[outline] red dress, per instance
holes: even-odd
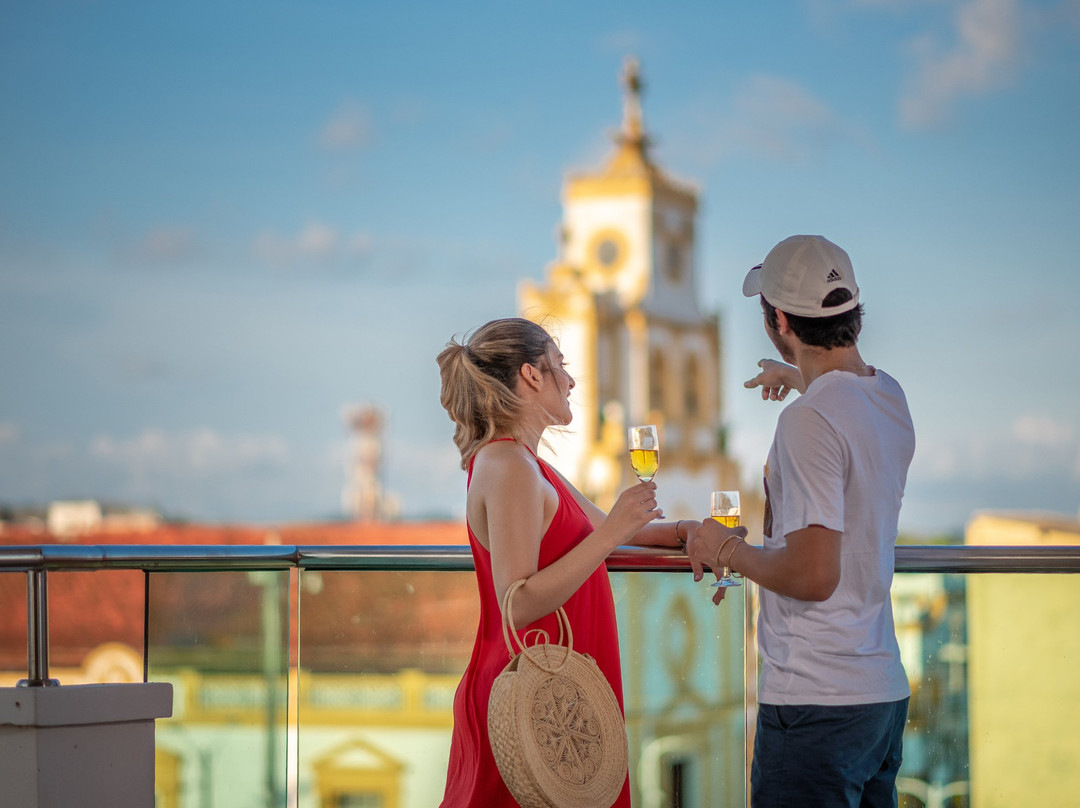
[[[487,721],[489,694],[494,680],[510,660],[502,633],[501,612],[494,590],[490,552],[478,542],[470,526],[468,534],[475,564],[480,600],[480,619],[472,656],[454,697],[454,720],[446,788],[441,808],[514,808],[518,805],[507,789],[496,766],[488,738]],[[592,656],[609,681],[621,707],[623,703],[618,639],[614,604],[606,566],[600,565],[564,605],[573,633],[575,650]],[[544,568],[562,556],[594,530],[591,523],[561,479],[539,458],[540,471],[559,495],[558,509],[540,545],[538,568]],[[554,642],[559,637],[556,617],[552,614],[517,630],[521,637],[534,628],[545,629]],[[630,808],[629,777],[614,806]]]

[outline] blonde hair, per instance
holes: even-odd
[[[454,441],[461,455],[461,468],[467,469],[472,458],[481,447],[500,434],[520,439],[523,403],[514,390],[521,365],[529,364],[550,370],[547,355],[554,341],[543,327],[523,318],[507,318],[487,322],[460,343],[452,339],[437,357],[441,378],[440,402],[455,425]]]

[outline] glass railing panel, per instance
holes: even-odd
[[[127,669],[111,663],[108,682],[140,679],[143,602],[149,580],[149,679],[174,683],[174,718],[158,722],[158,808],[207,805],[300,806],[370,804],[386,793],[402,808],[438,804],[445,778],[454,691],[471,649],[477,618],[475,575],[470,571],[416,571],[416,558],[394,571],[286,569],[272,572],[143,572],[118,566],[119,551],[109,551],[102,567],[91,571],[49,569],[51,675],[68,685],[84,681],[72,672],[86,666],[85,648],[126,647]],[[894,579],[893,599],[898,637],[913,691],[899,790],[901,808],[1069,804],[1080,789],[1080,676],[1080,591],[1075,574],[955,573],[928,548],[913,560],[932,572],[900,572]],[[713,607],[707,583],[694,584],[685,571],[612,573],[620,630],[634,806],[744,805],[746,740],[752,735],[754,674],[743,679],[743,662],[753,660],[753,586],[732,590],[723,604]],[[26,675],[26,572],[0,574],[0,647],[11,682]],[[1007,548],[977,555],[1002,568],[1017,554]],[[970,564],[970,547],[947,563]],[[72,553],[81,570],[99,562]],[[213,567],[213,555],[193,569]]]
[[[1080,580],[1074,575],[966,575],[968,725],[971,805],[984,808],[1024,805],[1073,805],[1080,790],[1080,669]]]
[[[143,680],[143,646],[144,576],[140,570],[101,570],[97,571],[52,571],[47,574],[48,588],[53,594],[49,599],[48,624],[49,678],[66,685],[139,682]],[[10,687],[27,676],[27,576],[25,572],[0,573],[0,687]]]
[[[902,768],[897,782],[901,808],[1009,808],[1020,805],[1072,805],[1080,786],[1080,676],[1080,581],[1071,574],[942,574],[910,573],[896,575],[893,592],[898,637],[912,689]]]
[[[454,691],[471,653],[478,616],[475,576],[472,572],[364,572],[319,570],[301,572],[299,650],[297,806],[346,804],[438,805],[446,779]],[[634,805],[646,806],[743,806],[745,801],[744,615],[742,589],[735,590],[719,608],[712,605],[705,583],[694,588],[687,576],[631,572],[611,575],[620,629]]]
[[[964,808],[969,805],[969,769],[967,660],[968,642],[966,584],[980,577],[938,573],[907,573],[894,576],[892,596],[897,637],[912,693],[904,739],[904,759],[897,782],[900,808]]]
[[[152,573],[149,588],[148,660],[150,680],[173,683],[173,717],[156,722],[157,804],[163,808],[194,806],[256,806],[270,808],[287,806],[287,714],[289,674],[290,570],[245,572]]]
[[[724,601],[717,607],[710,601],[714,590],[704,581],[695,585],[688,574],[628,572],[611,575],[619,625],[633,804],[645,808],[694,808],[744,806],[746,792],[744,670],[744,617],[745,587],[730,588]]]
[[[303,570],[300,577],[299,683],[297,713],[299,725],[296,782],[298,808],[356,805],[426,808],[440,803],[446,781],[455,689],[471,655],[479,611],[474,572],[359,571]]]

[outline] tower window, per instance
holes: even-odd
[[[664,410],[664,359],[661,350],[653,348],[650,354],[649,373],[649,409],[660,411]]]
[[[701,408],[700,395],[701,383],[699,372],[700,368],[697,356],[692,355],[688,358],[684,380],[684,415],[690,418],[697,417]]]
[[[683,275],[683,251],[679,244],[672,242],[667,245],[665,266],[668,277],[673,281],[678,281],[682,279]]]

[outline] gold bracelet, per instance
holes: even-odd
[[[737,535],[732,535],[727,538],[719,547],[716,554],[714,570],[722,568],[723,566],[720,561],[720,557],[724,548],[732,541],[739,538]]]
[[[729,570],[732,569],[731,562],[735,551],[741,544],[745,544],[745,541],[739,537],[739,542],[734,545],[728,555],[727,563],[725,565]]]
[[[680,525],[683,520],[678,520],[675,524],[675,537],[681,548],[683,552],[686,552],[687,546],[687,542],[680,537],[678,530]]]

